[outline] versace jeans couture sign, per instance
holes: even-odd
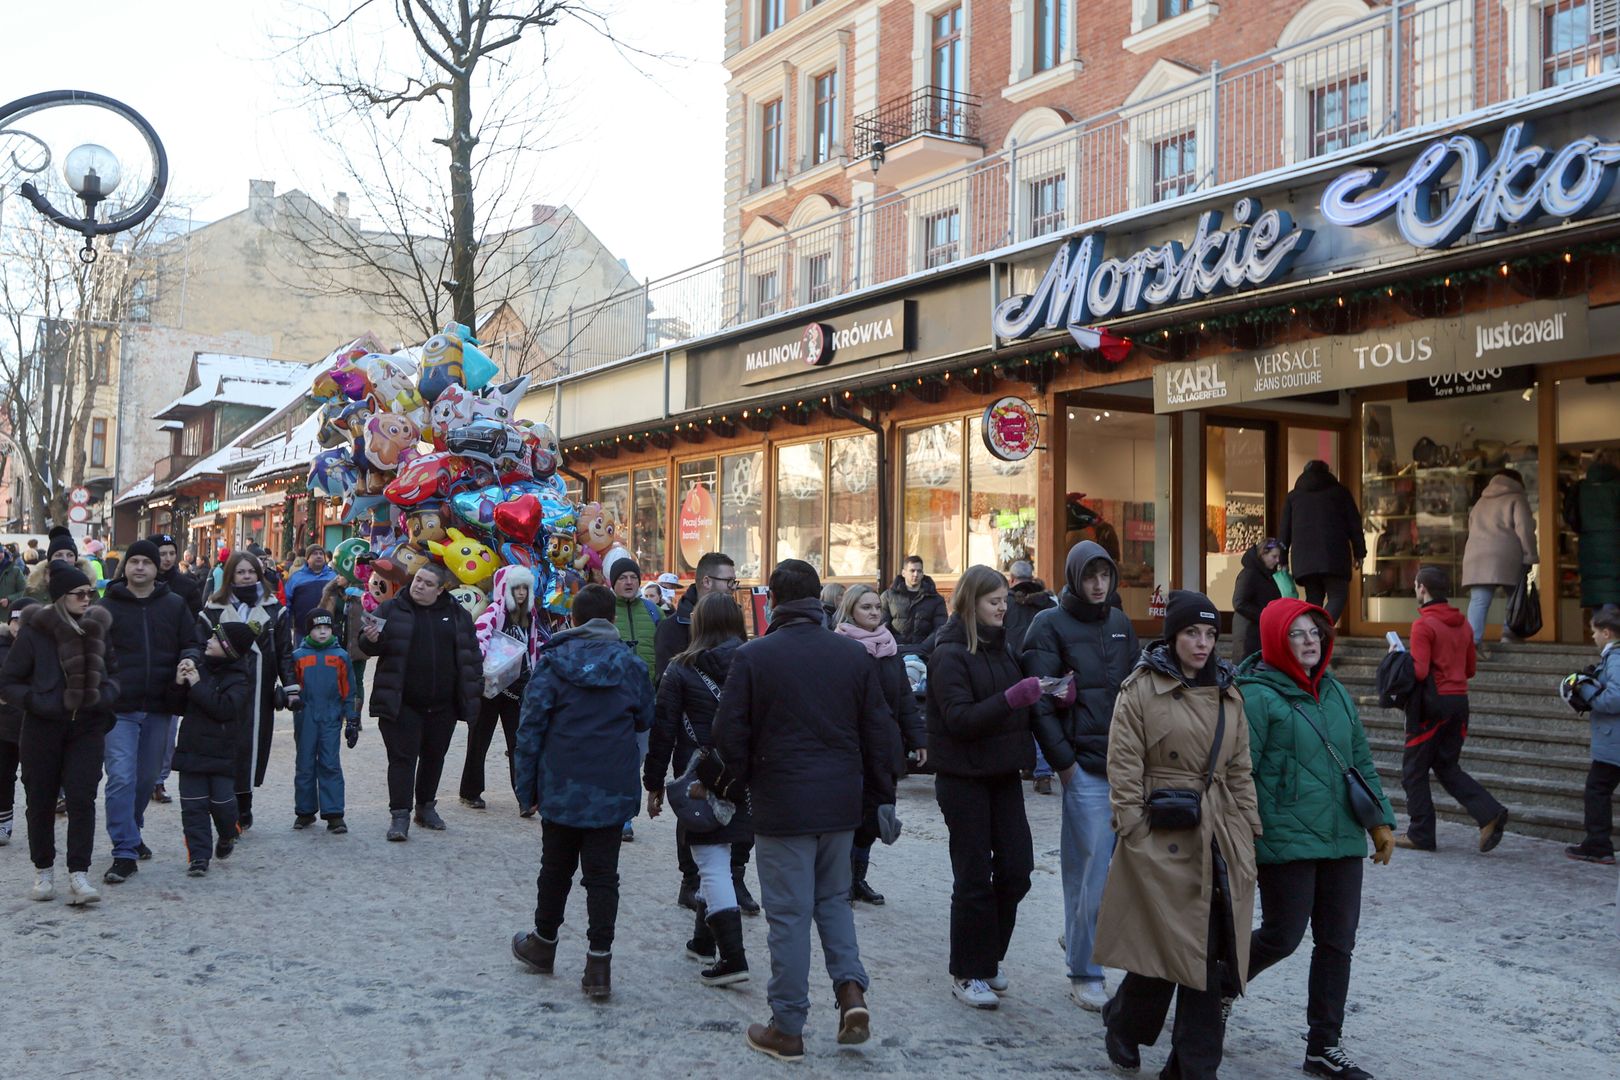
[[[1588,312],[1583,299],[1533,302],[1450,319],[1417,321],[1352,335],[1313,339],[1244,354],[1224,355],[1156,367],[1154,374],[1155,411],[1163,413],[1226,404],[1238,404],[1401,381],[1440,379],[1589,356]]]
[[[747,342],[741,348],[740,382],[745,386],[801,373],[814,367],[851,362],[903,351],[910,347],[911,309],[907,301],[898,301],[884,306],[832,317],[766,338]]]

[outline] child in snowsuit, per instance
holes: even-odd
[[[182,822],[188,856],[188,876],[205,876],[210,866],[210,852],[219,859],[228,858],[240,833],[235,778],[241,730],[249,713],[252,691],[244,658],[252,651],[256,635],[247,623],[231,622],[218,625],[208,639],[202,664],[183,659],[177,680],[186,686],[186,704],[171,768],[178,774]],[[215,844],[210,825],[218,838]]]
[[[0,847],[9,844],[13,835],[14,821],[15,786],[20,759],[20,738],[23,710],[0,702]],[[15,639],[16,622],[26,608],[37,602],[25,596],[11,600],[7,622],[0,623],[0,664],[2,664]]]
[[[347,833],[344,817],[345,788],[340,758],[339,736],[343,736],[351,749],[357,744],[360,728],[361,689],[347,651],[336,640],[336,619],[331,612],[317,607],[306,615],[306,637],[293,654],[293,666],[301,691],[294,724],[296,755],[295,778],[295,829],[306,829],[319,816],[327,822],[327,832]]]
[[[1592,728],[1590,768],[1585,788],[1585,839],[1579,844],[1566,846],[1566,855],[1573,860],[1609,865],[1614,863],[1612,794],[1620,783],[1620,608],[1608,604],[1592,613],[1591,636],[1601,653],[1599,663],[1587,674],[1569,676],[1563,693],[1579,710],[1588,712]]]

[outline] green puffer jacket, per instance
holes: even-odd
[[[1345,777],[1301,711],[1307,712],[1345,761],[1355,767],[1379,796],[1388,826],[1394,827],[1394,813],[1383,791],[1358,714],[1350,692],[1331,674],[1324,674],[1319,684],[1320,702],[1283,672],[1267,665],[1255,654],[1238,667],[1238,685],[1244,698],[1263,835],[1255,840],[1259,864],[1367,856],[1369,836],[1351,814]]]
[[[638,595],[630,600],[615,597],[615,626],[621,638],[647,666],[650,678],[655,662],[655,635],[659,619],[656,608],[648,601]]]

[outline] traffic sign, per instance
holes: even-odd
[[[75,507],[80,507],[87,506],[91,500],[90,493],[86,487],[82,486],[73,488],[68,497],[68,502]]]
[[[87,524],[91,515],[88,507],[83,505],[74,505],[69,508],[68,513],[69,521],[75,524]]]

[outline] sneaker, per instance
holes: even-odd
[[[1373,1074],[1357,1066],[1340,1046],[1329,1046],[1317,1052],[1308,1052],[1302,1067],[1304,1073],[1308,1075],[1335,1078],[1339,1080],[1374,1080]]]
[[[349,831],[342,815],[338,815],[328,819],[326,827],[327,831],[332,834],[345,834]]]
[[[436,799],[419,804],[414,815],[414,822],[431,831],[444,831],[446,827],[445,823],[436,810]]]
[[[994,976],[989,979],[985,980],[986,985],[995,993],[1002,994],[1008,991],[1010,984],[1004,971],[998,963],[997,971]]]
[[[43,901],[48,901],[53,899],[55,895],[54,878],[54,868],[35,869],[35,881],[29,892],[29,897],[34,900]]]
[[[630,843],[635,840],[635,836],[632,822],[627,821],[624,825],[622,830],[621,839],[623,843]]]
[[[774,1017],[765,1024],[751,1024],[747,1030],[746,1037],[747,1045],[753,1049],[781,1061],[794,1062],[802,1061],[805,1055],[802,1036],[786,1034],[778,1029]]]
[[[1084,1010],[1100,1013],[1109,999],[1104,980],[1095,978],[1071,977],[1069,996],[1074,1003]]]
[[[1475,648],[1475,652],[1476,662],[1484,662],[1490,660],[1490,653],[1488,648],[1482,643],[1476,643]]]
[[[75,906],[80,906],[98,904],[102,898],[100,893],[92,885],[86,872],[78,871],[69,874],[70,888],[67,904]]]
[[[301,830],[306,829],[316,821],[316,815],[300,813],[296,815],[295,820],[292,826],[293,830]]]
[[[164,784],[159,783],[154,788],[150,801],[160,804],[168,804],[172,803],[172,797],[166,792]]]
[[[1396,847],[1408,850],[1434,852],[1437,848],[1432,844],[1427,846],[1418,844],[1406,832],[1395,836],[1393,842]]]
[[[191,877],[202,877],[207,875],[209,868],[209,862],[202,860],[194,860],[189,863],[187,870],[187,875]]]
[[[1053,784],[1051,776],[1042,776],[1036,778],[1034,782],[1034,789],[1037,794],[1046,795],[1051,795],[1053,792]]]
[[[1605,853],[1588,848],[1583,841],[1583,844],[1566,846],[1565,851],[1566,857],[1572,860],[1604,865],[1614,865],[1616,861],[1613,851]]]
[[[136,852],[138,861],[149,861],[152,857],[152,852],[150,848],[142,842],[137,844]]]
[[[138,865],[135,859],[115,858],[112,864],[102,877],[105,884],[119,884],[126,881],[138,872]]]
[[[215,846],[215,857],[221,859],[228,859],[234,851],[236,840],[231,838],[221,837],[217,842]]]
[[[965,1004],[978,1009],[993,1010],[999,1006],[999,998],[982,979],[952,979],[952,992],[954,997]]]
[[[1509,812],[1505,808],[1495,819],[1480,828],[1479,852],[1487,853],[1495,849],[1502,839],[1509,816]]]
[[[459,800],[462,805],[469,808],[479,810],[483,810],[487,808],[487,803],[483,798],[479,797],[470,798],[465,796],[460,796]]]

